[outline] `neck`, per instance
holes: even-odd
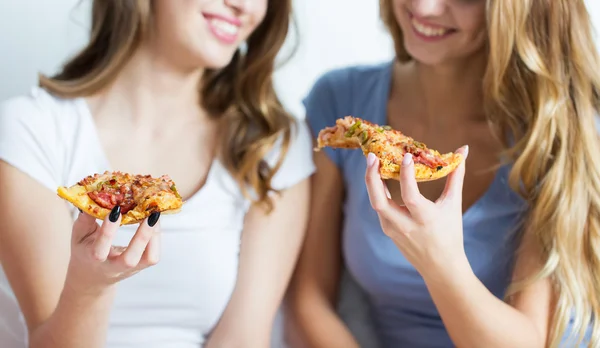
[[[406,83],[410,83],[409,89],[414,95],[412,96],[419,106],[419,112],[429,124],[448,124],[473,120],[484,120],[483,107],[482,81],[486,66],[486,58],[484,54],[477,54],[469,59],[459,62],[454,62],[435,66],[427,65],[417,62],[412,62],[406,66]]]
[[[124,114],[135,124],[159,122],[164,122],[165,117],[173,118],[179,115],[190,115],[190,108],[198,109],[200,104],[199,83],[204,69],[186,70],[178,69],[171,64],[164,57],[147,47],[141,47],[129,60],[110,87],[95,97],[93,102],[97,107],[96,112],[107,117],[114,114],[122,119]]]

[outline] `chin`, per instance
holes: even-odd
[[[203,60],[204,62],[203,66],[208,69],[217,70],[222,69],[228,66],[232,60],[232,56],[228,56],[230,57],[220,59],[216,58],[205,60]]]
[[[411,56],[414,61],[427,66],[436,66],[441,65],[446,61],[438,56],[424,55],[423,55],[411,55]]]
[[[209,50],[202,50],[202,52],[197,51],[195,55],[197,61],[201,63],[200,65],[205,68],[210,69],[221,69],[229,65],[232,60],[236,50],[227,50],[222,48],[220,49],[214,47]]]
[[[433,66],[442,64],[445,60],[441,54],[437,54],[434,52],[425,52],[422,50],[410,50],[407,46],[407,53],[411,56],[414,61],[424,65]]]

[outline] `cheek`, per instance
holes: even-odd
[[[487,32],[485,14],[484,10],[474,10],[467,13],[461,14],[460,18],[465,18],[461,22],[460,28],[465,35],[464,36],[465,41],[467,41],[470,46],[479,48],[479,47],[483,46],[487,38]]]
[[[155,7],[155,25],[161,39],[174,43],[188,40],[191,33],[198,32],[199,11],[196,0],[180,0],[176,1],[168,0],[159,0],[154,3]]]
[[[476,49],[480,48],[484,45],[487,40],[487,31],[486,26],[483,25],[475,27],[471,30],[469,37],[469,40],[472,46]]]
[[[249,6],[247,14],[249,19],[247,28],[246,32],[246,36],[249,36],[263,21],[265,19],[269,4],[267,0],[253,0]],[[281,0],[274,0],[277,1],[283,1]]]
[[[404,25],[405,26],[408,19],[406,11],[406,0],[389,0],[391,4],[392,8],[391,9],[393,12],[395,19],[399,26],[403,29],[405,29]]]

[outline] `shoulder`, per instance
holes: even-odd
[[[305,114],[313,137],[317,136],[320,130],[335,124],[336,119],[349,115],[358,116],[369,120],[380,110],[388,92],[391,75],[392,61],[373,65],[359,65],[336,69],[327,72],[318,78],[304,100]],[[324,152],[339,166],[341,162],[341,154],[329,148],[325,148]]]
[[[306,122],[302,119],[295,118],[291,128],[289,144],[285,150],[283,146],[283,134],[279,137],[273,149],[267,155],[264,160],[273,168],[284,150],[281,165],[272,180],[272,187],[278,190],[286,189],[307,178],[314,172],[315,168],[312,153],[312,138]]]
[[[23,128],[36,128],[46,133],[60,124],[70,122],[73,115],[75,100],[62,99],[52,95],[43,89],[38,87],[33,87],[29,93],[10,98],[0,103],[0,131],[4,132],[11,131],[18,131]]]
[[[53,187],[60,176],[61,165],[66,153],[64,145],[69,142],[65,139],[74,139],[73,134],[78,129],[77,112],[74,101],[61,99],[51,95],[44,90],[36,87],[27,94],[8,99],[0,103],[0,160],[5,162],[28,174],[49,187]]]
[[[328,93],[342,96],[351,92],[370,89],[373,85],[381,82],[381,79],[389,74],[391,66],[391,62],[366,65],[358,65],[334,69],[327,72],[318,77],[309,93],[309,97],[316,93]]]
[[[320,121],[329,124],[337,118],[351,114],[363,108],[367,104],[373,103],[377,98],[372,97],[388,91],[391,68],[391,61],[374,65],[360,65],[331,70],[318,78],[304,100],[305,111],[311,127]]]

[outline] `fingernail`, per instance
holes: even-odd
[[[160,216],[160,212],[153,212],[148,218],[147,222],[150,227],[153,227],[157,223]]]
[[[369,153],[367,157],[367,166],[369,167],[373,166],[376,160],[376,156],[372,153]]]
[[[468,155],[469,151],[469,147],[470,146],[466,145],[464,147],[464,156],[466,157]]]
[[[412,154],[410,153],[405,153],[403,157],[402,164],[404,166],[409,166],[412,160]]]
[[[114,223],[115,222],[117,221],[120,215],[121,211],[121,209],[119,205],[116,205],[111,211],[109,216],[109,220]]]

